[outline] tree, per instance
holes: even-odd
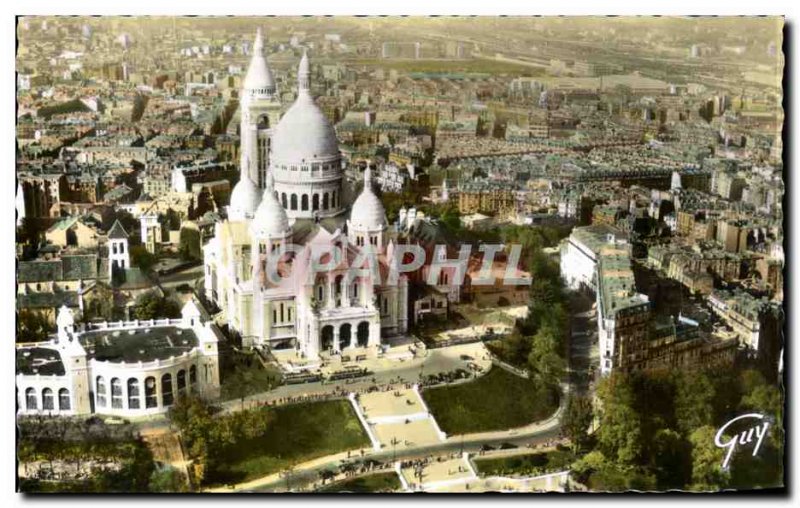
[[[691,486],[692,490],[717,491],[726,487],[730,478],[729,472],[721,469],[725,454],[725,450],[716,446],[715,442],[716,429],[711,426],[704,426],[693,431],[689,437],[692,448],[691,456],[692,462]]]
[[[180,231],[180,238],[179,249],[182,259],[187,260],[199,260],[202,258],[201,247],[201,239],[199,230],[194,227],[183,227]]]
[[[454,233],[459,231],[461,228],[460,214],[456,208],[451,206],[445,209],[439,218],[439,220],[443,227],[449,231]]]
[[[565,361],[559,354],[560,345],[557,334],[559,332],[549,327],[543,327],[532,339],[532,344],[531,351],[528,358],[528,364],[534,376],[547,386],[557,386],[563,376],[566,365]]]
[[[131,246],[130,252],[132,264],[140,268],[144,272],[150,272],[157,261],[157,257],[148,251],[145,246],[139,245]]]
[[[638,462],[642,455],[643,449],[643,437],[641,417],[634,405],[635,401],[630,379],[624,374],[613,371],[610,376],[602,380],[598,387],[597,395],[602,402],[602,408],[600,426],[597,434],[599,447],[605,456],[623,465],[633,465]]]
[[[46,340],[50,332],[55,330],[49,321],[45,316],[43,312],[29,309],[22,309],[17,313],[16,332],[16,342],[38,342]]]
[[[589,439],[588,433],[593,419],[593,412],[592,401],[588,396],[582,395],[573,395],[569,399],[564,416],[562,420],[562,434],[570,440],[572,444],[573,451],[578,452],[586,446]]]
[[[692,370],[694,371],[682,371],[676,375],[676,389],[674,405],[675,417],[679,428],[686,435],[703,425],[713,425],[715,391],[714,387],[705,372]]]
[[[150,477],[148,487],[149,492],[163,493],[184,492],[188,490],[185,478],[180,471],[167,465],[154,470]]]
[[[654,471],[659,489],[677,489],[682,488],[688,483],[691,469],[691,452],[687,442],[677,431],[670,429],[659,429],[655,433],[650,447],[652,451],[649,456],[650,468]]]
[[[180,307],[177,301],[160,295],[154,290],[141,294],[136,300],[136,305],[134,311],[135,319],[146,320],[160,318],[176,318],[180,316]]]

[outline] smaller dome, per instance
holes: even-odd
[[[261,30],[258,28],[253,49],[253,54],[244,81],[244,90],[256,90],[267,89],[274,92],[275,86],[275,81],[271,71],[263,54],[263,40]]]
[[[241,178],[232,191],[228,213],[229,220],[238,221],[253,218],[262,200],[261,193],[250,177],[246,173],[242,173]]]
[[[370,229],[368,230],[382,229],[386,224],[385,210],[380,200],[373,191],[371,185],[371,170],[368,166],[365,172],[364,189],[355,201],[352,208],[350,218],[350,224],[357,229]]]
[[[251,225],[251,232],[257,236],[283,236],[290,231],[289,220],[285,210],[275,195],[272,173],[268,173],[268,177],[267,186],[265,190],[260,204],[256,212],[255,217]]]

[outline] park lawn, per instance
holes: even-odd
[[[340,481],[329,484],[319,490],[319,492],[332,493],[364,493],[387,492],[394,492],[400,490],[402,485],[398,477],[397,472],[393,472],[378,473]]]
[[[498,367],[494,367],[487,374],[472,381],[451,386],[428,388],[421,393],[433,416],[442,430],[449,435],[455,435],[518,428],[546,418],[554,413],[558,406],[559,394],[555,389],[545,387],[535,382],[518,376]]]
[[[537,476],[568,469],[571,464],[575,459],[573,453],[568,450],[552,450],[552,451],[521,454],[503,457],[491,458],[475,458],[474,463],[480,475],[485,476]]]
[[[219,451],[219,469],[209,482],[213,484],[247,481],[281,471],[299,463],[340,452],[368,447],[370,442],[348,401],[334,400],[258,409],[271,412],[267,431],[261,436],[251,439],[244,439]]]

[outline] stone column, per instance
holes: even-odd
[[[350,292],[348,276],[347,278],[346,276],[342,278],[340,290],[341,290],[342,307],[350,307],[350,297],[349,290]]]
[[[351,327],[350,342],[349,346],[354,349],[357,345],[357,340],[358,324],[357,322],[355,323],[351,323]]]
[[[312,360],[317,358],[319,353],[321,338],[321,333],[318,319],[314,316],[311,321],[309,335],[306,346],[303,350],[307,358],[312,359]]]
[[[379,316],[370,322],[369,328],[368,347],[376,346],[380,344],[380,320]]]
[[[334,280],[333,276],[329,274],[328,276],[327,293],[327,308],[330,309],[335,306],[335,295]]]
[[[155,380],[156,409],[160,409],[164,407],[163,402],[162,396],[161,373],[158,370],[153,376]]]
[[[341,349],[340,344],[340,330],[338,326],[334,326],[333,329],[333,347],[334,353],[339,353]]]

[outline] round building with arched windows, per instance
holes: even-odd
[[[218,328],[211,322],[206,320],[196,304],[192,300],[182,308],[182,318],[102,323],[76,332],[71,309],[62,306],[57,319],[58,333],[54,341],[18,346],[16,352],[16,375],[18,413],[23,414],[78,415],[97,414],[131,417],[150,415],[166,412],[179,395],[192,392],[211,399],[219,396]]]

